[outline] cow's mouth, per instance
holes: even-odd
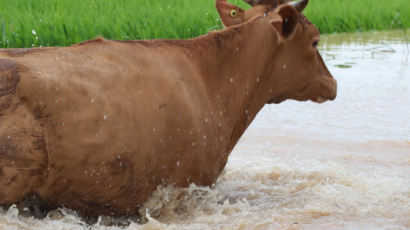
[[[278,96],[274,98],[273,98],[266,103],[268,104],[279,104],[284,101],[288,99],[287,98],[283,96],[279,95],[281,96]]]
[[[313,102],[318,103],[323,103],[327,101],[328,99],[325,98],[321,96],[318,96],[320,97],[316,97],[315,99],[312,99]]]

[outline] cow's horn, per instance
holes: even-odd
[[[267,5],[272,4],[277,5],[277,0],[243,0],[247,3],[253,7],[259,5]]]
[[[300,12],[302,12],[304,10],[308,3],[308,0],[300,0],[298,1],[297,1],[289,3],[289,5],[293,6],[294,7]]]

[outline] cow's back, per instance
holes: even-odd
[[[115,213],[122,215],[135,212],[138,205],[145,201],[150,193],[158,184],[171,182],[176,185],[185,186],[189,183],[184,175],[210,177],[209,175],[202,175],[195,163],[200,160],[198,146],[194,141],[214,132],[204,124],[201,113],[208,108],[207,97],[194,68],[189,61],[187,56],[176,47],[152,47],[144,45],[98,39],[71,47],[7,51],[4,60],[24,68],[16,85],[16,103],[27,113],[33,123],[21,124],[21,129],[35,126],[44,145],[41,166],[48,169],[41,171],[44,175],[33,190],[52,205],[64,205],[82,211],[86,215]],[[207,148],[212,151],[217,149],[219,145],[210,143]],[[13,122],[15,115],[11,114],[8,122]],[[14,82],[7,80],[10,88]]]

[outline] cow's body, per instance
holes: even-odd
[[[273,41],[278,40],[270,24],[263,17],[247,24],[187,41],[142,41],[126,42],[98,39],[65,48],[17,49],[0,50],[0,203],[6,206],[21,200],[28,195],[37,194],[48,208],[63,206],[77,210],[85,216],[108,215],[122,216],[135,214],[151,193],[159,184],[185,187],[191,183],[199,185],[210,185],[214,183],[227,162],[228,156],[242,134],[264,104],[269,101],[279,102],[289,98],[301,100],[314,99],[319,96],[333,99],[335,95],[311,95],[307,98],[291,95],[286,85],[289,81],[297,87],[299,83],[290,79],[280,80],[272,78],[270,72],[285,73],[284,65],[292,66],[292,58],[276,59],[280,51]],[[299,88],[308,87],[304,82]]]

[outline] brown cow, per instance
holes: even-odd
[[[273,11],[237,26],[189,40],[115,41],[96,39],[68,47],[0,50],[0,203],[5,206],[24,200],[31,200],[31,210],[37,212],[39,208],[47,210],[62,206],[77,210],[83,216],[94,217],[99,215],[126,216],[135,214],[159,184],[185,187],[192,183],[202,186],[208,186],[214,183],[226,164],[229,154],[245,130],[266,103],[279,103],[287,99],[321,102],[335,99],[337,89],[336,82],[329,72],[316,48],[319,37],[318,30],[294,6],[282,5]]]

